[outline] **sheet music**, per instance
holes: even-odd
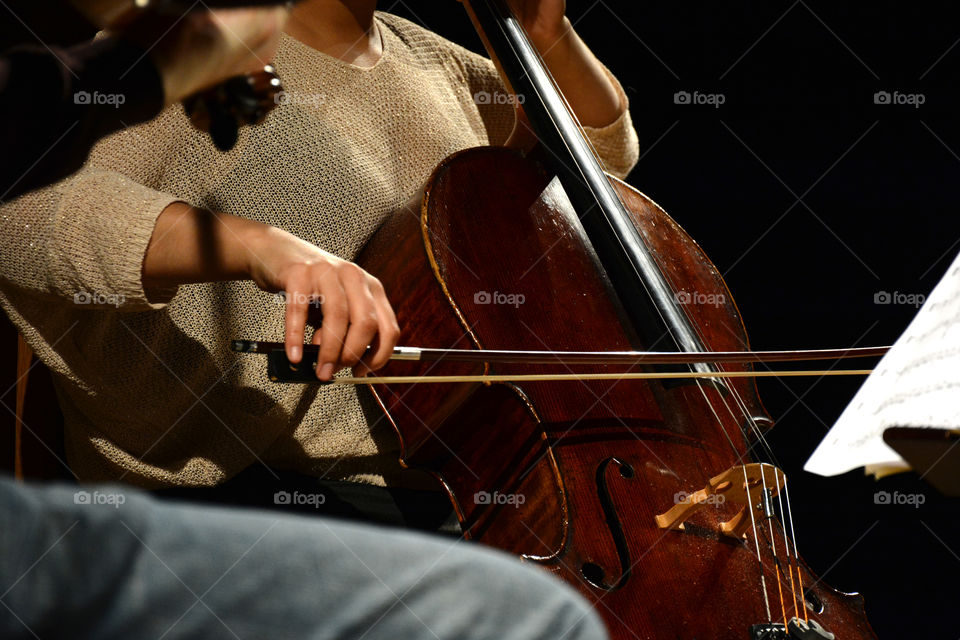
[[[940,281],[906,330],[868,378],[803,468],[807,471],[829,477],[861,467],[877,475],[910,468],[906,462],[881,440],[883,431],[890,427],[960,428],[960,256],[958,256]]]

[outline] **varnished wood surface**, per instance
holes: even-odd
[[[781,618],[771,543],[761,537],[762,569],[753,539],[740,543],[720,537],[717,525],[737,513],[727,506],[701,511],[683,532],[659,530],[653,518],[673,506],[676,494],[701,489],[710,477],[745,461],[748,443],[741,430],[751,418],[759,428],[771,424],[751,380],[737,378],[718,385],[667,385],[647,381],[543,383],[523,385],[393,385],[374,388],[402,441],[404,463],[432,471],[451,495],[467,536],[536,561],[583,592],[606,620],[614,638],[746,639],[749,625],[767,621],[760,580],[763,573],[774,620]],[[426,347],[542,350],[631,350],[604,272],[585,243],[582,228],[557,183],[540,166],[506,149],[482,148],[458,153],[438,167],[420,199],[398,213],[372,238],[359,263],[384,282],[404,331],[401,342]],[[750,348],[739,313],[717,269],[679,226],[646,197],[617,180],[616,187],[673,288],[723,303],[685,305],[685,310],[710,350],[738,351]],[[804,567],[803,582],[824,610],[807,614],[844,638],[874,638],[859,597],[841,594],[824,585]],[[460,363],[392,362],[383,375],[483,373],[483,366]],[[542,373],[543,365],[496,365],[490,373]],[[782,557],[787,540],[776,523],[772,542]],[[497,303],[492,294],[523,296],[522,304]],[[484,495],[508,496],[504,504],[482,504]],[[728,370],[749,370],[749,364],[726,364]],[[603,365],[570,368],[603,372]]]

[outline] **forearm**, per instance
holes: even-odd
[[[322,307],[323,324],[313,335],[313,343],[321,346],[317,365],[317,376],[328,381],[337,368],[359,366],[358,372],[380,368],[388,361],[400,332],[382,284],[359,267],[324,251],[284,230],[228,214],[207,212],[176,201],[167,206],[158,217],[143,260],[142,281],[144,290],[160,290],[190,283],[250,279],[263,291],[286,293],[285,332],[288,358],[300,363],[309,315],[319,301]]]
[[[255,239],[270,228],[260,223],[224,213],[215,213],[195,208],[181,202],[170,204],[159,216],[144,259],[142,273],[144,289],[148,290],[173,287],[184,284],[245,279],[250,277],[250,257]]]
[[[626,108],[619,91],[601,63],[578,35],[568,19],[564,18],[560,31],[556,33],[531,33],[531,38],[570,105],[583,126],[600,128],[610,125],[622,115]]]

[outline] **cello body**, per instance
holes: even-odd
[[[403,465],[429,471],[449,495],[466,537],[513,553],[550,571],[582,592],[606,621],[613,638],[708,640],[799,637],[763,625],[808,617],[844,640],[874,638],[859,596],[839,593],[818,580],[798,557],[788,579],[782,560],[796,549],[778,520],[766,519],[741,539],[720,534],[719,524],[736,516],[739,507],[719,500],[700,509],[678,529],[659,527],[655,518],[726,470],[749,461],[751,427],[771,425],[751,379],[738,377],[719,384],[647,381],[579,381],[562,383],[377,385],[372,390],[400,438]],[[629,327],[611,282],[561,184],[545,165],[507,148],[485,147],[459,152],[439,165],[416,200],[390,218],[371,239],[356,262],[384,283],[408,344],[442,348],[611,351],[658,347],[662,335],[638,335]],[[749,349],[740,314],[719,272],[696,243],[657,204],[624,183],[608,177],[701,341],[717,352]],[[547,372],[543,365],[393,362],[383,370],[384,376]],[[592,367],[591,372],[619,371],[611,366]],[[728,370],[749,370],[750,364],[724,366]]]

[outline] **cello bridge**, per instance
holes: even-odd
[[[747,465],[735,466],[710,479],[707,486],[691,494],[677,494],[676,504],[669,510],[655,517],[658,526],[663,529],[684,530],[684,523],[696,513],[708,505],[717,503],[742,505],[740,511],[732,518],[719,524],[720,534],[742,540],[753,522],[773,517],[774,513],[773,499],[778,496],[786,481],[785,474],[775,466],[764,463],[752,463]]]

